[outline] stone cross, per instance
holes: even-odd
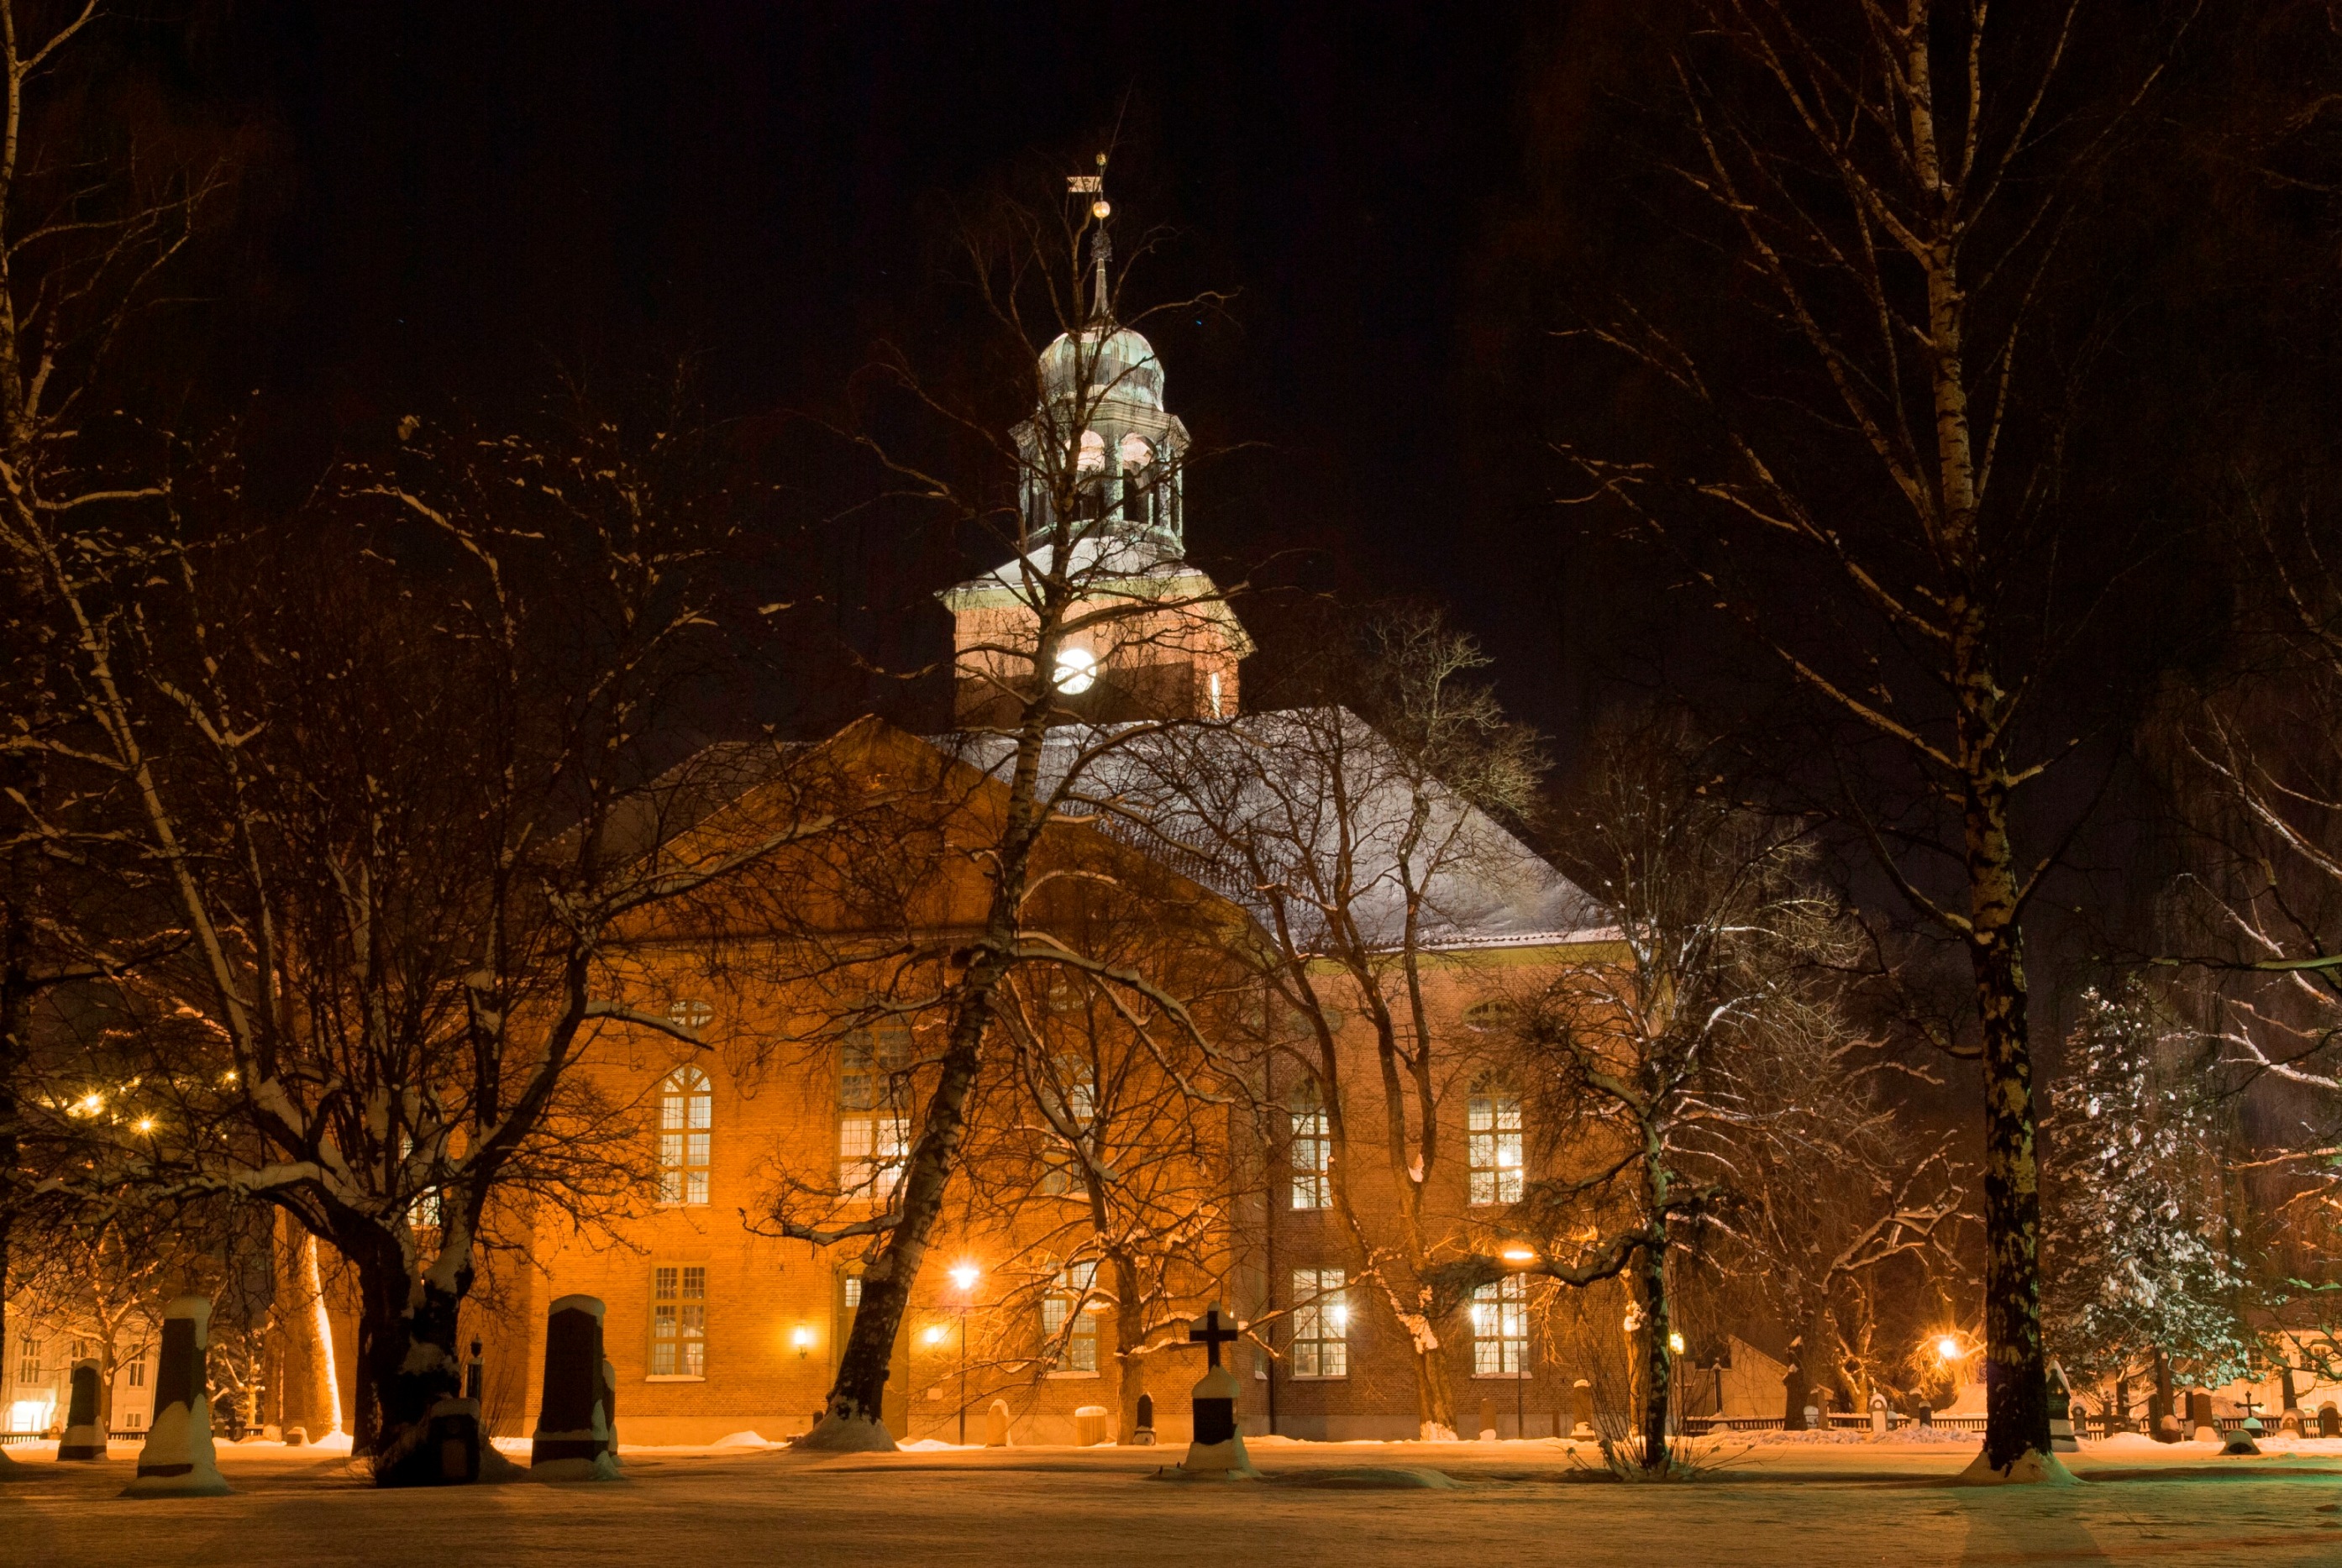
[[[71,1370],[70,1398],[67,1426],[56,1457],[61,1461],[105,1460],[107,1456],[106,1433],[99,1425],[100,1368],[96,1360],[85,1359],[76,1362]]]
[[[1236,1330],[1227,1326],[1221,1307],[1216,1303],[1205,1313],[1201,1326],[1190,1332],[1189,1339],[1206,1344],[1210,1364],[1192,1390],[1192,1440],[1186,1457],[1176,1469],[1186,1476],[1222,1479],[1254,1478],[1257,1473],[1251,1465],[1241,1437],[1235,1407],[1241,1388],[1234,1375],[1219,1363],[1218,1345],[1239,1337]]]
[[[207,1349],[211,1302],[203,1296],[186,1295],[174,1299],[165,1309],[160,1359],[154,1392],[155,1414],[140,1454],[137,1473],[125,1494],[224,1495],[229,1491],[217,1469],[209,1416]]]
[[[1224,1325],[1218,1306],[1216,1303],[1205,1314],[1201,1326],[1192,1329],[1188,1336],[1189,1341],[1206,1343],[1207,1353],[1207,1371],[1220,1367],[1221,1363],[1219,1346],[1223,1343],[1233,1342],[1240,1337],[1238,1330]]]

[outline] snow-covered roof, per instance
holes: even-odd
[[[1146,724],[1053,728],[1044,741],[1042,785],[1055,792],[1076,767],[1081,774],[1065,806],[1069,814],[1091,814],[1102,828],[1266,918],[1272,895],[1251,869],[1308,858],[1323,868],[1346,857],[1350,911],[1366,942],[1396,947],[1404,936],[1409,883],[1419,884],[1420,943],[1436,950],[1522,947],[1606,939],[1616,929],[1598,904],[1486,812],[1432,780],[1425,785],[1429,817],[1409,840],[1415,794],[1405,759],[1359,716],[1342,708],[1253,714],[1223,724],[1166,727]],[[1005,782],[1014,763],[1014,739],[998,734],[934,736],[932,744]],[[1287,912],[1310,901],[1287,895]]]

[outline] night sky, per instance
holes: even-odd
[[[936,326],[948,205],[1036,163],[1077,171],[1119,126],[1110,187],[1123,221],[1177,229],[1148,284],[1233,291],[1227,313],[1156,334],[1173,404],[1205,445],[1261,445],[1191,480],[1191,550],[1228,573],[1275,557],[1285,578],[1355,594],[1424,593],[1447,599],[1498,654],[1507,696],[1531,719],[1566,729],[1576,687],[1564,665],[1574,520],[1556,514],[1529,398],[1505,385],[1485,326],[1492,253],[1522,187],[1529,88],[1564,46],[1514,9],[1321,5],[1148,7],[705,4],[254,5],[227,9],[194,45],[226,108],[265,127],[240,225],[248,308],[221,354],[262,393],[284,446],[310,463],[400,407],[451,399],[492,414],[542,396],[553,371],[685,350],[698,355],[718,414],[830,413],[882,340],[916,345]]]

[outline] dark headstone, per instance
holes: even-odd
[[[555,1300],[549,1308],[540,1413],[532,1445],[532,1468],[566,1462],[564,1471],[584,1476],[606,1472],[606,1459],[616,1461],[615,1387],[603,1350],[604,1303],[596,1298],[571,1294]]]
[[[1591,1440],[1596,1436],[1593,1422],[1593,1389],[1589,1380],[1581,1378],[1574,1382],[1571,1391],[1571,1411],[1572,1429],[1570,1434],[1573,1440]]]
[[[2072,1416],[2072,1397],[2070,1386],[2059,1363],[2052,1361],[2048,1369],[2047,1403],[2052,1453],[2077,1453],[2077,1445]]]
[[[1153,1445],[1156,1440],[1155,1426],[1155,1408],[1151,1394],[1141,1393],[1136,1403],[1134,1443],[1140,1445]]]
[[[475,1403],[481,1400],[484,1377],[483,1346],[481,1340],[475,1337],[470,1342],[468,1361],[465,1368],[465,1398]]]
[[[2337,1408],[2336,1403],[2329,1402],[2320,1407],[2317,1413],[2317,1431],[2320,1438],[2342,1438],[2342,1408]]]
[[[1916,1419],[1917,1424],[1922,1427],[1932,1427],[1934,1423],[1934,1413],[1931,1405],[1923,1402],[1917,1408]]]
[[[175,1298],[166,1308],[154,1397],[155,1415],[140,1455],[136,1477],[126,1490],[127,1494],[222,1495],[228,1490],[217,1469],[210,1423],[207,1370],[207,1333],[211,1304],[206,1298],[193,1295]]]
[[[2190,1390],[2187,1395],[2187,1426],[2194,1439],[2217,1441],[2218,1436],[2211,1395],[2207,1390]]]
[[[103,1460],[107,1457],[106,1434],[99,1424],[100,1369],[97,1361],[86,1359],[77,1362],[71,1370],[69,1409],[66,1427],[56,1457],[61,1461]]]

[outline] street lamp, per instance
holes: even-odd
[[[1526,1384],[1529,1377],[1528,1336],[1529,1333],[1525,1284],[1520,1296],[1521,1325],[1523,1330],[1520,1364],[1516,1369],[1516,1440],[1526,1440]],[[1535,1248],[1516,1241],[1503,1247],[1498,1253],[1502,1261],[1518,1275],[1539,1260]],[[1501,1300],[1497,1303],[1499,1343],[1505,1343],[1503,1314],[1506,1303]]]
[[[958,1412],[958,1443],[963,1447],[966,1444],[967,1383],[967,1316],[973,1293],[981,1278],[981,1267],[970,1261],[962,1261],[947,1270],[948,1276],[960,1294],[959,1313],[959,1348],[960,1363]]]
[[[814,1343],[815,1335],[810,1324],[799,1323],[792,1330],[791,1342],[801,1360],[806,1360]]]

